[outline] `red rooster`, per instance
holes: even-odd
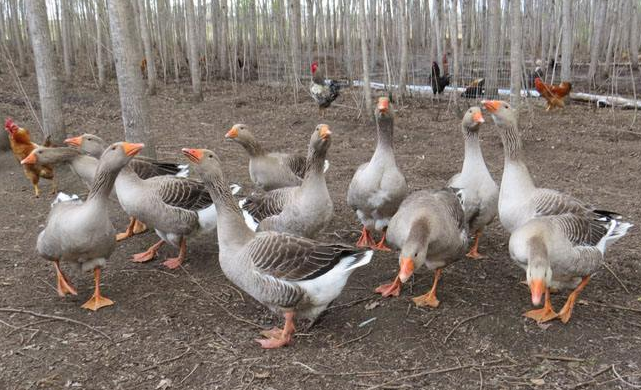
[[[332,79],[326,85],[324,77],[324,72],[320,71],[318,62],[314,61],[311,65],[312,79],[309,91],[312,97],[319,106],[319,114],[324,117],[324,109],[328,108],[335,99],[339,96],[342,85]]]
[[[562,108],[565,106],[563,98],[570,93],[571,89],[571,83],[567,82],[562,82],[558,85],[554,85],[546,84],[537,76],[534,81],[535,88],[547,102],[546,111],[547,111],[555,107]]]

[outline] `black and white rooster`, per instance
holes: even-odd
[[[324,109],[328,108],[335,99],[339,96],[340,90],[343,85],[331,79],[327,84],[324,78],[324,72],[320,71],[318,62],[314,61],[311,65],[312,79],[309,90],[311,95],[319,107],[319,112],[320,116],[324,116]]]
[[[448,70],[448,66],[447,59],[446,55],[443,55],[443,61],[444,73],[442,76],[439,66],[437,62],[432,62],[431,86],[434,94],[441,94],[450,83],[450,76]]]

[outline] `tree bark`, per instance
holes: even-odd
[[[590,50],[590,63],[588,71],[588,79],[594,86],[598,64],[600,49],[601,38],[606,17],[607,7],[607,2],[603,1],[599,1],[597,6],[594,9],[594,30],[592,36]]]
[[[106,41],[104,35],[103,23],[105,22],[105,14],[104,3],[102,0],[98,0],[96,7],[97,7],[96,24],[97,57],[96,59],[98,71],[98,77],[99,89],[104,92],[106,85],[106,74],[104,54],[104,50],[103,46],[106,46]]]
[[[630,40],[630,49],[631,65],[634,70],[639,70],[638,56],[639,58],[639,22],[640,24],[639,15],[639,5],[637,1],[632,1],[631,19]]]
[[[139,66],[139,62],[142,54],[136,40],[133,9],[130,0],[108,0],[108,8],[113,52],[115,61],[121,105],[125,139],[130,142],[143,142],[146,146],[143,152],[146,156],[155,157],[155,139],[149,125],[149,111],[147,98]]]
[[[365,0],[359,0],[359,24],[361,44],[361,49],[363,72],[363,89],[365,102],[366,118],[372,118],[373,113],[372,108],[370,80],[369,59],[368,52],[367,31],[367,27],[365,11]]]
[[[66,80],[68,81],[71,79],[73,68],[72,70],[71,53],[72,50],[71,45],[71,13],[69,9],[69,1],[61,1],[61,11],[62,21],[61,19],[62,28],[61,32],[62,34],[61,41],[62,39],[63,57],[64,71]]]
[[[21,76],[27,75],[27,66],[23,39],[19,24],[19,20],[18,7],[16,0],[10,0],[9,4],[11,14],[10,21],[13,38],[18,56],[18,63],[16,67],[19,71]]]
[[[563,0],[562,17],[563,34],[562,37],[562,58],[561,81],[572,82],[572,72],[571,67],[572,63],[573,47],[572,9],[572,4],[573,0]]]
[[[399,40],[401,55],[400,64],[399,81],[398,86],[400,95],[404,97],[406,90],[407,71],[408,63],[408,43],[407,32],[408,28],[407,24],[407,8],[406,1],[399,1],[399,11],[400,35]]]
[[[289,0],[290,9],[290,13],[292,21],[291,49],[292,67],[294,80],[293,81],[295,100],[298,101],[298,87],[300,79],[301,57],[301,13],[300,0]]]
[[[190,71],[192,83],[193,97],[194,101],[203,101],[201,77],[201,72],[199,60],[198,45],[196,22],[193,0],[186,0],[185,3],[186,9],[187,23],[186,30],[187,40]]]
[[[153,95],[156,93],[157,77],[151,37],[149,29],[149,23],[147,17],[147,13],[144,0],[138,0],[139,18],[140,32],[141,32],[146,61],[147,81],[148,88],[147,91],[149,95]]]
[[[306,30],[307,30],[305,35],[306,39],[306,52],[307,60],[311,65],[312,59],[312,55],[315,38],[316,33],[316,29],[314,21],[314,12],[313,14],[314,0],[306,0]]]
[[[510,79],[510,101],[513,106],[516,106],[520,101],[521,82],[522,76],[521,60],[522,54],[522,30],[521,7],[521,0],[511,0],[511,10],[510,49],[511,76]]]
[[[459,51],[458,34],[459,36],[458,27],[458,5],[458,0],[451,0],[450,3],[451,6],[449,14],[450,44],[452,51],[453,72],[452,83],[453,86],[457,86],[459,78]]]
[[[498,96],[498,50],[500,22],[500,0],[489,0],[488,8],[489,10],[489,19],[487,39],[487,49],[486,72],[487,76],[486,85],[486,96],[491,98]]]
[[[56,145],[62,145],[65,138],[62,107],[62,101],[60,81],[56,75],[54,55],[50,35],[47,13],[46,2],[38,0],[26,0],[27,18],[34,56],[41,109],[43,130],[45,137],[49,137]]]

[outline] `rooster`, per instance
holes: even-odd
[[[547,101],[546,110],[547,111],[555,107],[562,108],[565,106],[563,98],[569,94],[571,90],[571,83],[567,82],[562,82],[558,85],[554,85],[546,84],[538,77],[534,79],[535,88],[543,98]]]
[[[485,92],[484,88],[485,78],[477,78],[468,85],[465,90],[461,95],[462,97],[467,98],[475,98],[483,96]]]
[[[7,118],[5,124],[5,128],[9,136],[11,148],[15,157],[20,162],[24,159],[35,149],[39,146],[31,141],[29,131],[16,125],[11,118]],[[40,177],[53,181],[52,193],[57,192],[56,183],[54,179],[54,172],[52,167],[48,165],[34,165],[22,165],[25,175],[31,182],[34,188],[36,198],[40,196],[40,190],[38,185]],[[44,146],[50,146],[49,138],[44,142]]]
[[[323,72],[319,70],[318,62],[314,61],[311,65],[312,79],[309,90],[312,97],[318,105],[320,116],[324,116],[324,109],[328,108],[339,95],[342,86],[343,85],[331,79],[327,85],[325,82]]]
[[[432,71],[431,84],[432,90],[434,94],[441,94],[450,83],[450,76],[448,70],[448,64],[446,55],[443,55],[443,62],[444,74],[445,75],[441,76],[440,68],[437,62],[432,62]]]

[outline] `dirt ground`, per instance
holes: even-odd
[[[421,388],[438,389],[590,388],[619,389],[641,381],[641,267],[637,228],[610,249],[606,260],[620,281],[603,268],[584,291],[570,323],[540,326],[521,315],[531,307],[527,288],[519,282],[525,274],[509,260],[506,234],[495,221],[482,239],[481,250],[490,257],[480,261],[463,259],[445,270],[439,289],[440,308],[433,310],[415,308],[410,298],[429,289],[433,273],[421,270],[397,299],[380,299],[372,289],[396,275],[397,254],[377,253],[372,263],[354,273],[341,296],[314,327],[296,335],[294,344],[281,350],[261,350],[253,340],[260,329],[280,324],[282,320],[230,285],[218,267],[216,238],[207,235],[189,242],[187,263],[178,271],[165,270],[159,260],[144,264],[130,263],[130,256],[149,247],[157,238],[150,232],[119,244],[103,274],[103,293],[117,303],[94,314],[79,307],[92,294],[92,275],[65,267],[80,295],[61,299],[55,294],[53,266],[36,255],[35,243],[50,208],[51,196],[34,199],[31,187],[11,153],[0,153],[0,232],[0,389],[315,389]],[[570,192],[584,201],[619,212],[636,225],[641,223],[639,170],[641,165],[641,137],[630,132],[634,111],[595,110],[574,104],[561,111],[544,112],[542,101],[532,101],[522,112],[520,120],[529,167],[538,185]],[[228,178],[250,191],[246,154],[238,145],[223,142],[223,135],[233,123],[248,123],[269,149],[304,152],[311,132],[320,120],[315,106],[307,99],[295,106],[290,93],[257,85],[241,86],[236,92],[229,83],[208,84],[204,103],[192,104],[188,90],[168,85],[150,100],[153,127],[157,132],[159,156],[182,161],[181,147],[208,147],[220,153]],[[396,158],[412,189],[441,187],[462,166],[463,150],[457,110],[445,102],[415,99],[398,108],[395,135]],[[358,118],[350,92],[328,111],[326,121],[334,131],[327,182],[335,204],[335,218],[322,239],[352,243],[357,239],[359,226],[355,215],[345,204],[347,185],[357,165],[369,159],[375,144],[375,127]],[[66,87],[64,111],[69,135],[94,132],[113,142],[123,137],[118,95],[113,83],[103,95],[89,84]],[[9,115],[36,134],[36,123],[6,77],[0,103],[0,117]],[[490,121],[481,129],[485,159],[498,182],[503,164],[500,140]],[[69,172],[61,172],[60,190],[82,194],[87,191]],[[115,203],[110,207],[115,225],[123,230],[128,220]],[[31,100],[38,101],[34,77],[22,80]],[[554,305],[560,307],[568,292],[553,296]],[[160,258],[176,253],[173,248],[164,248]],[[32,316],[27,311],[58,318]]]

